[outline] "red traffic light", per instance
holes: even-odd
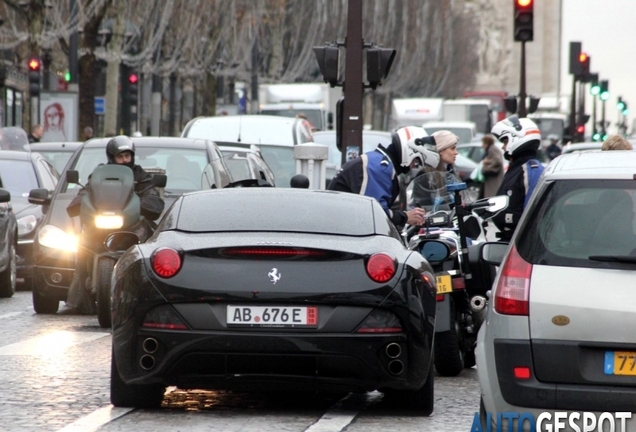
[[[41,63],[39,59],[35,58],[33,58],[29,60],[28,65],[29,70],[34,71],[39,71],[41,67]]]
[[[578,125],[576,130],[578,134],[583,135],[585,131],[585,126],[583,125]]]
[[[583,52],[579,54],[579,62],[584,63],[587,61],[588,57],[589,56],[585,53]]]
[[[138,75],[134,73],[132,74],[130,74],[128,78],[130,84],[137,84],[139,79]]]
[[[531,5],[533,0],[515,0],[518,6],[521,7],[527,7]]]

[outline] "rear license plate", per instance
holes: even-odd
[[[294,327],[299,326],[304,327],[317,326],[317,307],[274,306],[237,306],[227,305],[227,325],[250,325],[263,326]]]
[[[636,376],[636,352],[622,351],[608,351],[605,353],[604,372],[608,375],[629,375]]]
[[[443,294],[445,293],[452,292],[452,283],[451,276],[449,275],[436,275],[437,294]]]

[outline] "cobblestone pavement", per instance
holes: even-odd
[[[479,388],[475,369],[465,370],[459,377],[451,378],[436,377],[435,387],[436,397],[434,414],[427,418],[409,417],[393,411],[383,404],[381,393],[376,392],[360,395],[313,396],[292,394],[244,394],[228,392],[168,390],[162,408],[157,410],[130,410],[113,408],[109,402],[110,342],[109,331],[99,328],[96,317],[65,314],[61,303],[62,312],[55,315],[38,315],[33,311],[30,292],[17,292],[11,299],[0,299],[0,324],[3,328],[0,346],[0,432],[69,432],[92,431],[104,432],[197,431],[345,431],[349,432],[372,431],[469,431],[479,404]]]

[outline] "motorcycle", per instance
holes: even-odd
[[[409,208],[421,207],[426,209],[427,215],[423,226],[409,226],[404,233],[405,240],[409,249],[418,251],[427,259],[436,272],[437,292],[436,331],[434,343],[434,359],[436,369],[441,376],[456,376],[464,369],[475,365],[474,351],[478,331],[485,317],[487,302],[487,291],[491,289],[494,278],[494,268],[480,259],[482,243],[485,239],[488,220],[507,207],[509,198],[505,196],[492,197],[464,203],[464,192],[467,186],[451,173],[432,171],[416,176],[408,186],[406,192]]]
[[[134,189],[134,178],[133,171],[125,166],[113,164],[99,165],[92,173],[89,179],[90,189],[82,198],[80,208],[80,220],[82,228],[79,245],[80,252],[85,256],[85,267],[81,263],[77,268],[79,280],[84,283],[83,288],[89,292],[89,302],[96,306],[99,325],[103,328],[109,328],[111,324],[111,278],[116,262],[127,248],[150,237],[154,231],[154,224],[140,216],[140,199]],[[155,173],[147,189],[165,187],[167,176]],[[80,185],[78,172],[71,170],[66,172],[66,182]],[[123,234],[118,236],[112,234]]]

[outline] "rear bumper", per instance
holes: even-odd
[[[410,343],[405,334],[387,335],[315,334],[300,333],[290,334],[230,332],[196,332],[151,331],[142,329],[131,339],[129,333],[122,331],[114,333],[113,346],[120,374],[123,380],[130,384],[142,384],[159,383],[188,388],[198,388],[246,390],[263,389],[290,389],[318,391],[368,391],[381,388],[406,389],[420,389],[425,382],[431,358],[431,349]],[[386,346],[392,343],[400,344],[400,355],[393,357],[387,355]],[[148,349],[148,338],[156,341],[156,350]],[[397,373],[396,362],[400,362],[401,371]]]
[[[609,412],[622,411],[632,411],[636,405],[636,377],[618,377],[609,376],[605,383],[589,382],[563,383],[540,381],[536,373],[536,366],[533,360],[533,348],[528,340],[494,339],[494,353],[497,379],[502,398],[508,404],[520,407],[562,410],[605,411]],[[559,357],[559,353],[567,352],[567,350],[552,350],[553,356],[553,370],[559,370],[563,364],[566,369],[571,369],[573,373],[580,373],[577,369],[578,363]],[[531,371],[530,379],[515,379],[513,369],[521,366],[529,367]],[[602,362],[599,366],[602,372]],[[548,378],[543,375],[542,379]]]

